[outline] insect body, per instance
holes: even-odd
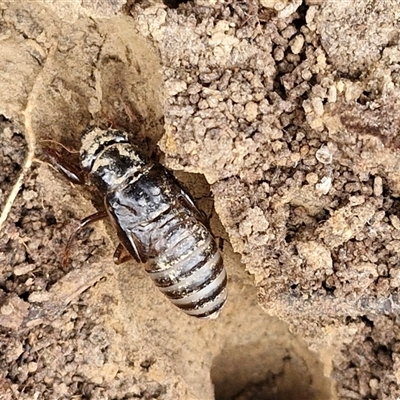
[[[147,161],[130,142],[127,133],[112,129],[104,130],[96,127],[88,129],[83,135],[80,156],[83,176],[89,177],[89,183],[94,184],[103,196],[107,213],[115,226],[121,244],[117,249],[116,254],[118,258],[124,249],[139,262],[147,262],[146,270],[155,284],[173,303],[187,314],[201,318],[216,318],[224,305],[227,297],[226,283],[227,277],[222,261],[221,255],[213,237],[202,221],[204,218],[187,193],[169,171],[157,163]],[[77,182],[80,178],[76,168],[70,168],[54,150],[44,150],[51,162],[72,181]]]

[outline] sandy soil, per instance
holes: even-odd
[[[308,0],[191,1],[183,4],[116,0],[82,1],[0,1],[0,366],[0,399],[244,399],[397,399],[400,395],[399,314],[400,164],[398,131],[400,102],[399,2],[394,0],[348,2]],[[229,302],[217,321],[197,321],[174,308],[151,283],[142,266],[132,261],[115,267],[111,258],[117,241],[111,224],[101,221],[75,240],[68,268],[61,266],[66,243],[83,217],[102,209],[102,198],[90,187],[73,186],[43,161],[42,148],[59,142],[71,149],[79,149],[81,131],[90,124],[111,125],[130,131],[143,151],[158,158],[182,180],[211,220],[211,229],[221,244],[229,277]]]

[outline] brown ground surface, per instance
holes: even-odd
[[[272,0],[198,0],[179,5],[115,0],[51,2],[0,1],[0,399],[241,399],[399,399],[400,391],[399,299],[400,273],[400,141],[397,133],[400,120],[400,5],[398,1]],[[154,287],[141,266],[131,262],[116,267],[111,260],[117,242],[111,225],[101,222],[75,241],[68,270],[61,265],[65,245],[80,219],[102,208],[101,200],[91,189],[73,186],[42,161],[41,150],[51,139],[77,150],[82,130],[91,123],[113,124],[135,134],[137,142],[149,153],[161,147],[164,164],[176,170],[210,218],[212,230],[220,239],[229,276],[229,302],[217,321],[196,321],[173,307]]]

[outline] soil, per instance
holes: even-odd
[[[51,2],[0,1],[0,399],[215,399],[396,399],[400,397],[399,297],[400,275],[400,163],[398,129],[400,118],[400,5],[397,0],[346,2],[331,0],[249,0],[170,2],[118,0]],[[219,241],[228,273],[229,301],[217,321],[191,319],[169,303],[146,276],[143,266],[132,261],[116,266],[111,255],[118,242],[110,221],[98,222],[73,240],[68,265],[62,265],[67,243],[83,218],[102,209],[102,198],[92,187],[72,185],[44,161],[43,147],[78,150],[83,129],[92,124],[125,129],[146,154],[159,158],[184,183],[210,219],[211,229]]]

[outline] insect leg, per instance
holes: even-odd
[[[118,227],[117,232],[118,237],[121,242],[115,251],[114,256],[114,261],[117,265],[125,262],[129,260],[128,256],[123,254],[123,252],[128,253],[131,259],[132,257],[138,262],[143,263],[147,261],[147,259],[139,242],[136,238],[132,236],[132,241],[129,241],[123,231]]]
[[[61,173],[71,182],[77,184],[85,184],[85,180],[86,174],[79,166],[74,165],[70,162],[65,159],[57,150],[50,148],[43,148],[43,152],[50,164],[53,166]]]
[[[73,241],[78,234],[88,225],[99,220],[109,217],[108,213],[104,209],[104,211],[97,212],[85,218],[80,222],[79,226],[75,231],[70,237],[67,243],[64,254],[63,261],[63,268],[67,268],[71,248]]]
[[[113,260],[114,258],[114,263],[117,265],[124,263],[129,260],[132,259],[132,255],[127,251],[121,243],[117,246],[117,247],[114,253]]]
[[[225,242],[223,238],[221,237],[216,237],[215,240],[221,252],[223,252],[224,248],[224,242]]]

